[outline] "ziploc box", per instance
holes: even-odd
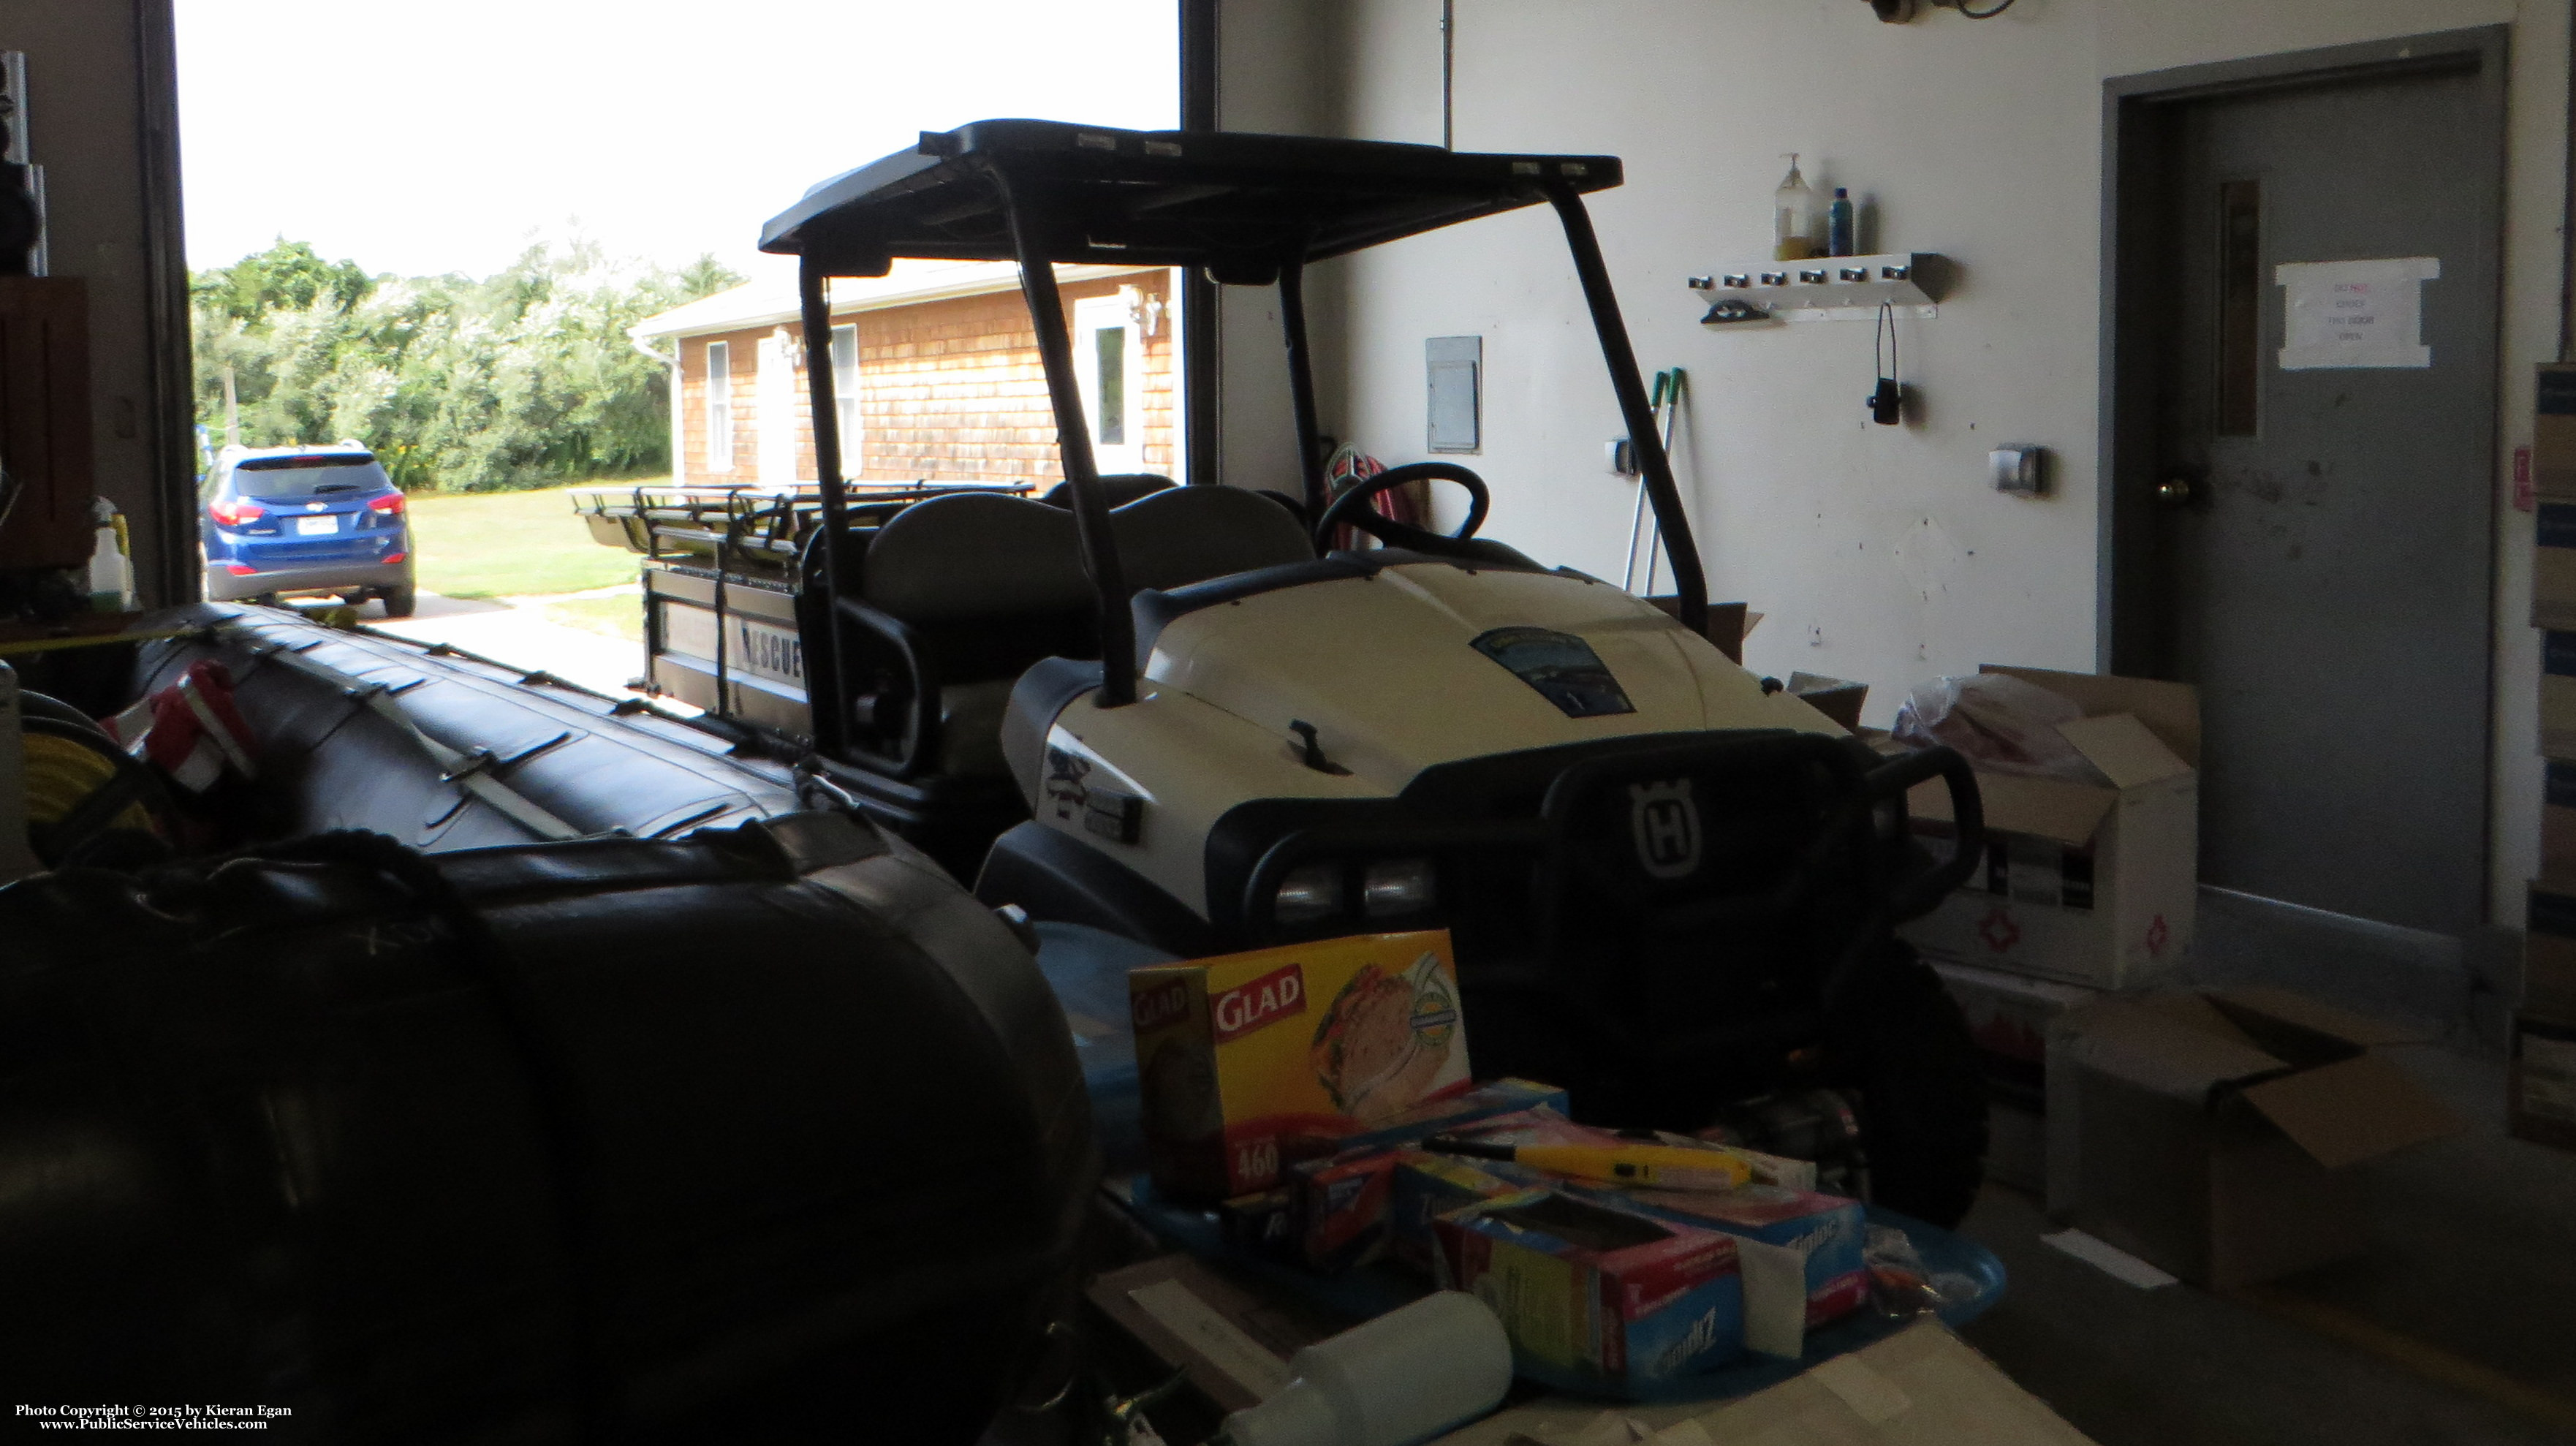
[[[1401,1160],[1413,1152],[1405,1148],[1429,1135],[1524,1119],[1534,1112],[1555,1120],[1569,1106],[1566,1092],[1555,1087],[1517,1079],[1504,1079],[1430,1101],[1343,1141],[1344,1149],[1330,1156],[1295,1162],[1284,1168],[1293,1195],[1299,1253],[1308,1266],[1327,1271],[1343,1269],[1374,1257],[1388,1242],[1393,1183]]]
[[[1283,1160],[1333,1153],[1341,1143],[1424,1102],[1469,1088],[1469,1068],[1453,958],[1446,930],[1347,937],[1138,969],[1129,973],[1149,1170],[1156,1186],[1170,1198],[1216,1200],[1269,1189],[1280,1181]]]
[[[1846,1198],[1756,1184],[1723,1193],[1635,1189],[1619,1192],[1636,1210],[1655,1217],[1718,1230],[1740,1238],[1794,1251],[1803,1263],[1805,1324],[1809,1329],[1840,1318],[1863,1304],[1869,1291],[1865,1255],[1865,1211],[1860,1202]]]
[[[1437,1281],[1442,1287],[1469,1291],[1496,1311],[1519,1358],[1562,1380],[1629,1388],[1693,1374],[1734,1358],[1743,1351],[1742,1290],[1735,1239],[1722,1233],[1654,1219],[1558,1191],[1530,1190],[1466,1206],[1435,1219]]]

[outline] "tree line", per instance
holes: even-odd
[[[632,347],[626,328],[646,317],[741,282],[710,256],[678,269],[609,261],[594,243],[537,244],[489,278],[370,275],[351,260],[325,261],[308,243],[281,240],[266,251],[190,278],[198,423],[208,454],[227,443],[226,377],[229,372],[240,443],[257,446],[360,441],[375,450],[395,482],[406,490],[487,491],[669,470],[668,369]]]

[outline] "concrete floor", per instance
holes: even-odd
[[[2473,1041],[2449,1044],[2396,1052],[2472,1125],[2466,1134],[2371,1165],[2377,1240],[2372,1256],[2225,1299],[2183,1285],[2141,1291],[2039,1242],[2053,1228],[2031,1196],[1991,1186],[1965,1228],[2004,1258],[2013,1278],[2005,1298],[1964,1336],[2103,1446],[2298,1446],[2491,1445],[2576,1441],[2576,1155],[2506,1138],[2502,1122],[2503,1062]]]

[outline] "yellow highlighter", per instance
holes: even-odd
[[[1423,1141],[1423,1147],[1436,1152],[1512,1162],[1557,1175],[1612,1184],[1682,1190],[1727,1191],[1739,1188],[1751,1181],[1751,1169],[1744,1161],[1720,1150],[1647,1143],[1611,1145],[1563,1144],[1508,1145],[1455,1136],[1434,1136]]]

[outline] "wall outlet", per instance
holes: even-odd
[[[2012,445],[1994,449],[1989,455],[1990,477],[1997,490],[2025,497],[2045,496],[2045,449],[2035,445]]]

